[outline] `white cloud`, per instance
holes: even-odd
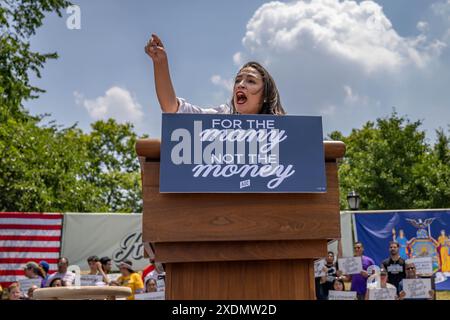
[[[213,75],[210,80],[213,84],[222,88],[229,92],[232,92],[233,88],[233,79],[225,79],[223,78],[219,75]]]
[[[94,99],[86,99],[83,94],[76,92],[74,94],[77,104],[83,106],[88,112],[92,119],[97,120],[105,120],[111,118],[113,118],[121,123],[127,122],[140,123],[144,115],[141,106],[128,90],[117,86],[113,86],[106,91],[105,94]]]
[[[372,1],[311,0],[285,3],[275,1],[262,5],[248,22],[242,42],[244,48],[233,55],[233,62],[241,64],[248,60],[256,60],[265,65],[274,78],[280,91],[282,103],[290,114],[324,115],[324,131],[350,129],[376,117],[384,116],[395,107],[398,112],[420,119],[436,118],[440,121],[447,121],[437,115],[436,110],[442,110],[450,119],[450,92],[443,86],[449,79],[450,64],[443,58],[448,52],[448,39],[443,36],[433,37],[427,32],[431,25],[430,21],[418,21],[417,26],[419,33],[413,37],[403,37],[395,30],[394,25],[385,15],[381,6]]]

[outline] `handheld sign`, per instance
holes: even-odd
[[[135,294],[135,300],[165,300],[165,291],[158,291],[156,292],[152,292],[139,294]]]
[[[325,275],[326,274],[323,269],[324,269],[325,265],[326,264],[325,259],[319,259],[321,260],[316,260],[314,263],[314,268],[315,278],[321,277]]]
[[[396,288],[372,288],[367,290],[369,290],[369,300],[396,300],[396,295],[397,291]]]
[[[104,280],[103,279],[102,275],[81,275],[80,278],[80,285],[83,286],[98,286],[98,283],[100,283]]]
[[[20,290],[23,294],[27,294],[29,289],[34,285],[38,287],[39,288],[41,288],[42,280],[41,278],[35,278],[31,279],[27,278],[28,279],[22,279],[18,280],[18,282],[20,286]]]
[[[406,263],[414,263],[416,270],[416,274],[419,275],[430,275],[433,273],[433,269],[432,258],[430,257],[422,257],[420,258],[412,258],[407,260]]]
[[[346,258],[339,258],[338,261],[339,270],[340,270],[345,274],[350,275],[355,274],[359,274],[362,270],[363,272],[362,262],[362,258],[360,257],[350,257]]]
[[[355,291],[340,291],[330,290],[329,293],[328,300],[357,300],[357,292]]]
[[[160,193],[252,193],[275,192],[298,193],[326,193],[326,180],[321,117],[254,115],[171,114],[164,113],[162,117],[162,137],[160,167]]]
[[[428,279],[421,278],[417,279],[403,279],[403,290],[405,293],[405,299],[427,299],[431,298],[430,293],[429,293],[431,289],[431,279]]]

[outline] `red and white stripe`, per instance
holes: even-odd
[[[63,223],[62,225],[63,214],[35,213],[23,213],[19,212],[5,213],[0,212],[0,285],[4,288],[8,287],[11,283],[25,277],[23,268],[26,263],[32,261],[39,263],[39,261],[44,260],[48,262],[50,266],[50,273],[56,271],[57,267],[57,261],[60,255],[62,231]]]

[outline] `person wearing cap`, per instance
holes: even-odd
[[[380,268],[380,269],[379,288],[384,289],[384,288],[391,289],[397,289],[394,285],[388,282],[388,271],[383,267]],[[368,288],[365,295],[365,300],[369,300],[369,291],[372,290]]]
[[[139,274],[133,270],[132,262],[128,260],[123,260],[119,265],[119,270],[122,275],[114,282],[120,286],[125,286],[131,288],[132,292],[131,296],[126,299],[130,300],[134,300],[134,295],[140,293],[144,293],[144,284]]]
[[[40,287],[44,287],[46,282],[46,276],[44,270],[35,262],[31,262],[33,261],[27,263],[24,267],[24,272],[25,276],[29,279],[40,279]]]
[[[39,265],[41,268],[45,273],[44,282],[44,287],[47,281],[49,276],[49,272],[50,266],[48,262],[44,260],[43,260],[39,262]]]

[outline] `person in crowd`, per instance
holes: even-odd
[[[402,279],[405,278],[405,262],[403,258],[401,258],[399,251],[400,247],[399,243],[395,242],[390,242],[389,249],[390,257],[382,261],[381,266],[387,270],[388,276],[387,281],[391,284],[395,286],[397,290],[397,295],[399,292],[399,284]]]
[[[150,264],[143,269],[141,277],[144,283],[147,276],[148,274],[154,270],[155,270],[154,259],[155,258],[149,258]]]
[[[344,281],[342,277],[337,277],[333,280],[332,284],[332,288],[329,290],[340,291],[346,291],[345,289],[345,285]]]
[[[66,287],[67,286],[72,286],[75,280],[75,274],[72,272],[68,272],[69,261],[66,257],[62,257],[58,259],[57,272],[49,276],[47,280],[46,285],[47,287],[51,283],[54,278],[61,278],[64,282]]]
[[[62,287],[66,286],[66,285],[65,281],[62,278],[56,277],[52,279],[51,279],[49,284],[48,287]]]
[[[112,267],[112,259],[106,256],[100,259],[101,267],[105,274],[107,274],[111,273]]]
[[[334,252],[330,251],[329,251],[325,260],[326,263],[324,267],[325,274],[320,280],[321,292],[324,300],[328,300],[328,294],[329,290],[332,290],[334,281],[338,276],[337,272],[338,268],[337,269],[337,264],[335,261],[335,257]]]
[[[364,300],[366,295],[367,287],[367,278],[370,276],[367,272],[367,268],[372,265],[375,265],[373,259],[364,255],[364,245],[360,242],[356,242],[354,245],[354,257],[362,257],[362,265],[363,269],[359,274],[347,275],[346,277],[347,281],[351,281],[351,291],[356,291],[358,300]]]
[[[102,280],[105,284],[109,284],[110,280],[107,275],[104,271],[102,267],[102,265],[98,256],[93,255],[95,256],[89,256],[87,260],[89,267],[90,270],[89,275],[100,275],[102,276]]]
[[[128,260],[124,260],[119,264],[119,268],[121,275],[116,281],[113,281],[113,285],[125,286],[131,288],[132,292],[131,296],[126,299],[130,300],[134,300],[134,295],[140,293],[144,293],[144,284],[139,274],[133,270],[132,262]]]
[[[44,278],[46,284],[46,280],[47,282],[49,276],[49,272],[50,266],[48,262],[44,260],[43,260],[39,262],[39,265],[41,268],[45,273],[45,277]]]
[[[157,292],[157,280],[151,277],[147,277],[145,281],[145,292]]]
[[[33,300],[33,295],[35,290],[39,288],[35,285],[33,285],[28,289],[27,294],[27,296],[29,300]]]
[[[46,275],[44,270],[35,262],[28,262],[24,267],[24,272],[25,276],[29,279],[40,279],[41,284],[40,287],[44,287],[46,282],[45,277],[46,279]]]
[[[199,113],[222,114],[263,114],[282,115],[286,114],[281,104],[279,93],[274,80],[266,69],[256,62],[248,62],[240,69],[235,79],[232,98],[229,104],[224,104],[217,107],[207,108],[201,108],[191,104],[176,96],[170,76],[168,60],[166,50],[162,42],[157,35],[153,34],[151,38],[145,47],[145,51],[151,58],[153,62],[156,94],[162,111],[165,113]]]
[[[8,287],[8,300],[20,300],[21,298],[21,294],[20,287],[19,283],[15,282]]]
[[[380,268],[379,281],[379,288],[397,289],[394,285],[388,282],[388,271],[383,267]],[[369,300],[369,291],[373,289],[369,289],[366,291],[365,300]]]
[[[410,262],[406,262],[405,265],[405,271],[406,275],[405,279],[416,279],[420,278],[416,273],[416,267],[414,263]],[[399,300],[406,300],[406,294],[403,290],[403,279],[402,279],[399,284],[399,292],[400,290],[399,296]],[[429,296],[428,300],[434,300],[435,298],[435,293],[434,289],[429,290]],[[433,289],[434,287],[434,283],[433,278],[431,279],[432,283],[432,287]],[[425,300],[423,299],[414,299],[417,300]]]

